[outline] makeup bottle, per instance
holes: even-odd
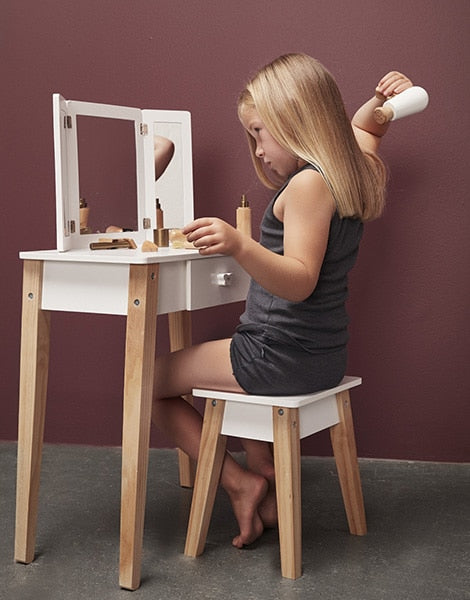
[[[377,123],[382,124],[415,114],[424,110],[427,106],[429,101],[429,97],[426,91],[422,87],[416,86],[412,86],[385,101],[382,107],[379,107],[374,110],[374,118]]]
[[[159,229],[163,229],[164,225],[164,214],[160,204],[159,198],[156,198],[156,214],[157,230]]]
[[[243,233],[251,237],[252,236],[251,213],[251,209],[244,193],[241,198],[240,206],[236,209],[236,228]]]
[[[159,228],[161,229],[157,229],[154,233],[154,241],[158,247],[168,247],[169,245],[169,230],[164,228]]]
[[[156,198],[156,228],[154,231],[154,242],[157,246],[162,247],[168,246],[168,230],[164,230],[164,214],[160,204],[159,198]]]
[[[80,231],[82,233],[89,233],[88,226],[88,220],[90,208],[88,206],[85,198],[80,198],[79,203],[79,209]]]

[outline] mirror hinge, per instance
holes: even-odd
[[[74,220],[70,220],[69,223],[69,229],[71,234],[74,234],[75,232],[75,222]]]
[[[72,129],[72,117],[68,115],[67,115],[65,116],[64,117],[64,128],[67,129]]]
[[[148,135],[148,125],[144,123],[140,123],[140,135]]]
[[[146,229],[150,229],[151,227],[151,219],[147,217],[143,218],[143,228]]]

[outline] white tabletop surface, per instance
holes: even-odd
[[[62,252],[55,250],[21,251],[19,254],[20,258],[26,260],[37,260],[67,262],[81,262],[100,263],[123,264],[147,264],[204,258],[199,254],[198,250],[186,249],[159,248],[158,252],[143,252],[139,249],[121,249],[101,250],[75,249]]]

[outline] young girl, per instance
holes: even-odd
[[[246,87],[239,99],[239,118],[246,132],[255,169],[261,181],[277,192],[265,211],[259,243],[218,218],[199,218],[186,226],[184,232],[202,255],[224,254],[233,256],[252,278],[245,310],[233,338],[207,342],[156,359],[154,419],[157,426],[171,436],[178,447],[197,460],[202,423],[200,414],[181,397],[196,387],[271,395],[308,393],[337,385],[344,375],[346,366],[347,318],[345,307],[348,273],[355,262],[364,222],[379,217],[384,206],[385,168],[376,153],[388,124],[378,125],[373,118],[373,110],[385,101],[375,96],[360,108],[350,124],[334,79],[317,60],[302,54],[289,54],[279,58],[259,71]],[[254,541],[266,526],[273,526],[277,521],[272,454],[268,443],[244,440],[248,469],[243,469],[227,452],[222,470],[221,484],[229,496],[240,530],[232,543],[239,548]],[[408,78],[396,71],[381,78],[376,91],[384,97],[399,93],[412,85]]]

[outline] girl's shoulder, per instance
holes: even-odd
[[[275,212],[276,216],[283,216],[285,208],[288,206],[292,209],[298,207],[303,210],[327,211],[332,216],[336,208],[333,196],[323,176],[318,169],[311,165],[305,165],[290,177],[276,201]]]
[[[321,168],[311,163],[306,163],[298,168],[290,177],[289,180],[301,174],[302,173],[320,173],[321,175]]]
[[[330,189],[320,169],[314,165],[310,164],[306,164],[293,174],[289,179],[286,186],[290,193],[304,195],[312,195],[312,197],[322,196],[322,197],[330,195],[333,200]]]
[[[310,191],[308,190],[317,191],[323,188],[328,188],[324,175],[319,167],[310,163],[301,166],[301,167],[290,176],[283,187],[284,189],[289,187],[291,191],[296,191],[300,193]]]

